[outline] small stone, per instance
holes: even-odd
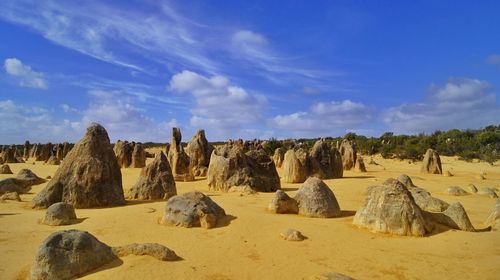
[[[269,205],[268,208],[269,211],[275,213],[280,214],[289,213],[296,214],[299,212],[298,207],[297,201],[290,197],[282,190],[278,190],[277,192],[276,190],[275,196]]]
[[[471,184],[468,185],[470,191],[473,193],[477,193],[478,191],[478,190],[475,185]]]
[[[299,231],[294,229],[290,229],[290,228],[281,232],[280,235],[284,240],[293,241],[302,241],[307,238],[306,237],[302,235],[303,234]]]
[[[71,224],[77,219],[74,207],[70,204],[62,202],[52,204],[50,207],[48,207],[44,218],[42,222],[44,224],[55,226],[63,225],[67,225]]]
[[[16,192],[7,192],[0,197],[0,201],[10,200],[21,201],[21,199],[18,193]]]
[[[470,194],[465,191],[465,190],[458,186],[451,186],[447,188],[446,193],[450,195],[458,196],[462,196]]]
[[[479,195],[487,196],[491,198],[498,198],[498,196],[493,188],[489,187],[483,187],[479,189],[477,193]]]

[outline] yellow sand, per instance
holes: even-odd
[[[241,195],[237,193],[209,192],[205,178],[192,182],[177,182],[178,194],[194,190],[203,191],[225,209],[226,213],[234,217],[227,225],[212,229],[174,227],[158,225],[157,221],[163,214],[165,202],[128,202],[126,206],[102,209],[77,209],[77,216],[86,220],[76,225],[54,227],[38,224],[38,220],[44,216],[44,211],[29,209],[29,200],[47,184],[36,185],[30,194],[22,195],[23,202],[8,201],[0,204],[0,279],[22,279],[27,275],[39,244],[50,234],[56,231],[73,228],[88,231],[110,246],[122,245],[135,242],[157,242],[174,250],[183,260],[175,262],[162,262],[148,256],[128,256],[84,277],[86,279],[310,279],[327,272],[338,272],[360,279],[500,279],[500,232],[483,232],[475,233],[450,230],[440,227],[431,236],[420,238],[392,236],[374,233],[352,226],[352,214],[345,217],[329,219],[308,218],[295,215],[280,215],[267,213],[265,209],[274,194]],[[500,187],[500,173],[499,162],[493,167],[485,163],[468,163],[449,157],[442,157],[444,171],[450,170],[455,176],[449,177],[419,173],[420,163],[410,164],[406,161],[386,160],[377,156],[373,159],[381,165],[367,164],[368,173],[344,172],[345,178],[325,181],[333,190],[342,209],[348,212],[357,210],[364,199],[366,187],[403,173],[410,175],[416,185],[427,189],[435,196],[448,202],[458,201],[462,203],[476,229],[484,227],[483,223],[495,203],[495,199],[474,195],[455,197],[444,194],[444,190],[451,185],[458,185],[467,190],[467,184],[472,183],[479,187],[485,186]],[[15,174],[22,168],[29,168],[42,177],[53,176],[58,166],[47,166],[38,161],[34,166],[31,161],[24,164],[9,164]],[[309,238],[301,243],[282,240],[278,234],[286,228],[295,228]],[[137,179],[140,169],[122,169],[124,190],[130,188]],[[300,184],[284,184],[282,188],[293,196]],[[481,181],[476,177],[485,170],[487,179]],[[1,180],[10,176],[1,174]]]

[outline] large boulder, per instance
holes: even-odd
[[[70,204],[62,202],[58,202],[53,204],[47,208],[45,216],[41,223],[54,226],[64,225],[68,225],[74,223],[77,218],[74,207]]]
[[[214,148],[207,140],[205,134],[205,130],[198,130],[196,133],[187,144],[185,151],[189,157],[190,163],[190,168],[195,176],[206,176],[206,175],[210,161],[211,154]]]
[[[174,127],[172,131],[172,139],[170,147],[168,154],[168,160],[172,169],[173,174],[175,181],[192,181],[195,179],[192,171],[190,167],[190,160],[189,156],[185,152],[181,142],[182,137],[180,129]]]
[[[212,152],[210,163],[208,170],[208,184],[210,189],[217,190],[221,190],[227,192],[231,187],[238,186],[248,186],[256,191],[263,192],[273,192],[281,188],[279,176],[276,170],[274,163],[264,150],[252,150],[245,153],[242,145],[236,144],[228,144],[217,149]]]
[[[427,225],[421,210],[415,202],[410,192],[404,187],[402,183],[394,179],[389,179],[380,186],[374,186],[370,187],[367,198],[362,206],[356,213],[353,222],[354,225],[367,228],[375,232],[387,233],[405,236],[424,236],[430,230]]]
[[[428,149],[425,154],[424,157],[422,164],[421,171],[423,173],[438,174],[442,174],[442,170],[441,161],[439,155],[436,151],[432,149]]]
[[[298,204],[298,214],[310,217],[328,218],[341,216],[341,212],[340,207],[333,192],[321,179],[314,177],[309,177],[304,183],[302,187],[298,190],[294,198]]]
[[[310,166],[309,155],[305,149],[301,148],[291,149],[286,152],[284,156],[283,165],[282,163],[283,171],[283,181],[289,183],[303,183],[309,176],[311,168]]]
[[[200,192],[191,192],[172,197],[167,201],[164,215],[161,222],[163,224],[187,227],[197,227],[212,228],[216,226],[218,220],[226,216],[224,209],[219,206],[209,197]]]
[[[273,199],[270,203],[268,207],[268,210],[273,213],[282,214],[289,213],[294,214],[298,214],[299,210],[297,201],[289,196],[282,190],[277,190]]]
[[[273,155],[273,160],[277,168],[281,168],[284,160],[285,150],[284,148],[280,147],[281,148],[276,148]]]
[[[130,167],[137,168],[142,168],[146,166],[146,156],[144,148],[142,144],[136,143],[133,148],[133,150],[131,156],[131,163]]]
[[[125,168],[130,167],[130,166],[132,162],[132,153],[134,148],[132,143],[127,142],[129,141],[124,141],[118,140],[115,144],[113,149],[114,153],[116,156],[118,165],[123,168]]]
[[[459,202],[455,202],[450,205],[444,212],[440,213],[426,213],[433,221],[451,228],[465,231],[469,231],[473,232],[475,230],[464,208]]]
[[[121,205],[125,203],[122,186],[121,172],[114,153],[111,147],[108,135],[104,127],[98,124],[94,123],[88,127],[85,135],[74,147],[68,154],[65,159],[56,172],[53,178],[42,191],[34,197],[32,203],[34,208],[45,208],[57,202],[65,202],[71,204],[76,208],[80,208],[103,207]]]
[[[157,199],[167,199],[177,194],[176,186],[169,163],[163,152],[159,152],[153,161],[140,171],[141,173],[137,182],[128,192],[127,197],[131,199],[156,200]]]
[[[36,254],[34,265],[32,266],[30,279],[35,280],[52,280],[73,279],[98,268],[108,263],[117,259],[117,256],[113,253],[112,248],[101,242],[88,232],[76,230],[68,230],[52,233],[40,246]]]
[[[11,170],[9,165],[8,164],[4,164],[0,166],[0,174],[13,174],[13,172]]]
[[[321,140],[316,141],[311,150],[309,154],[311,165],[311,169],[312,175],[321,179],[326,179],[337,178],[339,171],[337,170],[342,164],[338,155],[328,142],[323,139],[319,139]]]
[[[347,139],[343,139],[338,148],[340,152],[343,162],[343,166],[344,170],[350,170],[355,167],[355,163],[357,156],[357,147],[355,142]]]

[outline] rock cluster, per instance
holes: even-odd
[[[227,144],[214,150],[212,153],[207,175],[209,188],[215,190],[221,190],[227,192],[231,187],[238,186],[248,186],[256,191],[263,192],[272,192],[281,188],[279,176],[274,163],[270,157],[261,149],[255,150],[251,150],[245,153],[243,146],[236,143],[237,144]]]

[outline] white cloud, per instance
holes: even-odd
[[[61,120],[54,118],[50,111],[44,108],[35,106],[25,106],[17,104],[11,100],[0,101],[0,140],[2,144],[20,144],[27,140],[41,142],[74,140],[77,134],[75,130],[71,128],[71,122],[65,119]]]
[[[245,89],[231,84],[228,78],[221,76],[206,77],[191,71],[184,71],[173,76],[170,82],[170,90],[180,93],[188,93],[192,95],[196,104],[191,110],[192,116],[190,120],[190,124],[195,127],[210,128],[215,138],[220,140],[229,137],[237,138],[243,137],[240,133],[244,131],[254,124],[260,121],[262,112],[267,103],[267,99],[263,96],[250,94]]]
[[[336,135],[340,135],[357,128],[371,118],[371,110],[367,105],[349,100],[342,101],[320,102],[313,104],[308,112],[297,112],[287,115],[280,115],[276,116],[271,120],[271,124],[282,130],[283,137],[315,137]]]
[[[17,80],[19,80],[19,85],[25,87],[40,89],[48,89],[47,81],[43,78],[43,74],[39,72],[32,70],[30,66],[23,64],[19,59],[15,58],[7,58],[4,62],[4,68],[7,74],[16,77]]]
[[[66,114],[67,113],[79,113],[79,111],[75,108],[74,108],[67,104],[61,104],[60,106]]]
[[[495,94],[491,85],[487,82],[474,79],[462,78],[450,78],[445,85],[432,85],[428,96],[424,101],[417,103],[408,103],[387,109],[383,114],[383,121],[396,133],[409,133],[432,132],[436,130],[445,130],[453,128],[463,129],[470,128],[476,128],[487,125],[500,123],[500,108],[497,103]]]
[[[233,44],[236,44],[241,46],[244,45],[264,45],[267,43],[267,39],[261,34],[256,33],[248,30],[239,30],[233,34],[232,40]]]

